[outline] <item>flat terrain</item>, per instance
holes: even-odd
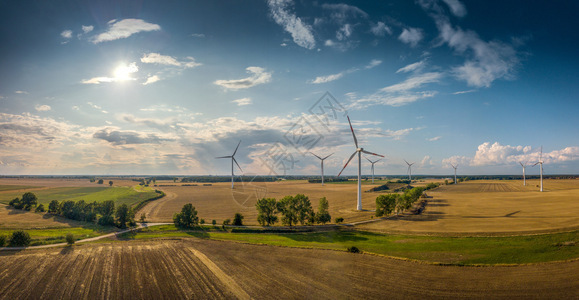
[[[148,242],[130,242],[84,245],[67,248],[0,253],[0,299],[38,298],[65,298],[84,299],[107,298],[135,299],[194,298],[205,299],[228,298],[284,299],[291,298],[420,298],[474,297],[497,298],[548,298],[569,299],[579,297],[579,261],[540,264],[511,267],[467,267],[431,265],[391,259],[378,256],[323,250],[284,248],[195,239]]]

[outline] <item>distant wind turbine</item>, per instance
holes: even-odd
[[[241,168],[235,158],[236,157],[234,157],[238,149],[241,142],[241,140],[240,140],[235,150],[231,156],[228,156],[216,157],[217,159],[226,158],[231,158],[231,187],[233,190],[234,186],[234,164],[233,166],[234,162],[242,172],[243,172]]]
[[[371,164],[372,180],[372,184],[374,184],[374,169],[375,171],[374,165],[375,163],[381,160],[382,159],[375,160],[377,161],[372,161],[369,159],[365,157]]]
[[[540,166],[540,192],[543,192],[543,168],[542,151],[542,145],[541,147],[540,154],[540,158],[538,162],[536,162],[533,166],[537,165],[538,163]]]
[[[333,153],[324,157],[323,158],[311,152],[310,153],[315,156],[319,159],[321,160],[321,183],[323,187],[324,185],[324,160],[333,155]]]
[[[527,164],[527,162],[523,163],[524,162],[520,162],[518,163],[522,166],[523,170],[523,185],[526,186],[526,178],[525,171]]]
[[[450,165],[453,167],[455,172],[454,177],[454,184],[457,184],[457,177],[456,172],[457,174],[458,163],[456,166],[452,164]]]
[[[411,167],[414,163],[415,165],[415,162],[411,163],[407,162],[409,161],[404,160],[408,166],[407,172],[409,175],[410,184],[412,182],[411,171]]]
[[[339,177],[343,171],[356,154],[358,154],[358,182],[357,205],[357,210],[362,210],[361,193],[361,154],[363,153],[376,156],[383,157],[385,156],[381,155],[367,151],[362,148],[358,146],[358,142],[353,129],[349,116],[347,116],[350,127],[353,137],[356,148],[356,151],[354,152],[346,163],[343,168],[338,175]]]

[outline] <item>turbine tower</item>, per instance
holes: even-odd
[[[456,172],[457,174],[458,163],[456,166],[452,164],[451,165],[454,169],[455,173],[454,171],[454,184],[457,184],[457,177]]]
[[[372,161],[366,157],[365,157],[371,164],[372,180],[372,184],[374,184],[374,169],[375,171],[374,165],[375,163],[381,160],[382,159],[375,160],[377,161]]]
[[[415,162],[411,163],[407,162],[409,161],[404,160],[408,166],[407,172],[409,175],[410,184],[412,180],[411,173],[411,167],[414,163],[415,165]]]
[[[349,116],[347,116],[350,127],[353,136],[355,147],[356,145],[356,150],[351,156],[344,166],[343,168],[338,175],[339,177],[343,171],[356,154],[358,154],[358,182],[357,205],[357,210],[361,211],[362,209],[361,194],[361,154],[363,153],[376,156],[383,157],[385,156],[381,155],[367,151],[362,148],[358,146],[358,142],[353,129]]]
[[[518,163],[522,166],[523,170],[523,185],[526,186],[526,178],[525,171],[527,164],[527,162],[523,163],[524,162],[520,162]]]
[[[543,169],[542,152],[542,145],[541,147],[540,154],[540,158],[538,162],[536,162],[533,166],[537,165],[538,163],[540,166],[540,192],[543,192]]]
[[[321,183],[323,187],[324,185],[324,160],[333,155],[333,153],[323,158],[311,152],[310,153],[316,157],[321,160]]]
[[[216,157],[216,159],[227,158],[231,158],[231,187],[233,190],[234,186],[234,163],[237,165],[240,170],[241,171],[243,172],[241,168],[235,158],[236,157],[234,157],[238,149],[241,142],[241,140],[240,140],[235,150],[231,156],[228,156]]]

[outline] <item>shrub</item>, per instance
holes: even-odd
[[[19,198],[13,198],[9,203],[9,205],[16,209],[21,209],[23,208],[23,204],[20,200]]]
[[[236,213],[234,217],[233,224],[234,225],[238,226],[242,226],[243,225],[242,221],[244,217],[243,216],[242,214],[238,213]]]
[[[22,197],[21,202],[23,206],[24,209],[29,211],[33,207],[37,205],[37,197],[34,193],[30,192],[27,192],[22,195]]]
[[[49,204],[48,208],[48,212],[51,213],[55,214],[59,213],[59,204],[58,200],[52,200]]]
[[[200,219],[200,224],[205,224],[205,219]]]
[[[231,221],[230,219],[225,219],[223,222],[224,227],[226,225],[230,225]]]
[[[25,247],[29,245],[31,241],[31,238],[28,232],[22,230],[18,230],[13,232],[11,237],[10,240],[9,245],[13,247]]]
[[[72,233],[67,233],[65,239],[68,245],[72,245],[76,242],[75,241],[74,237]]]
[[[36,207],[35,212],[45,212],[45,209],[43,204],[40,204]]]
[[[7,243],[8,239],[6,236],[2,235],[0,237],[0,247],[4,247]]]
[[[143,214],[141,214],[140,218],[140,222],[143,223],[147,222],[146,221],[146,216],[143,212]]]
[[[353,246],[347,248],[347,252],[354,253],[360,253],[360,251],[357,247]]]
[[[342,217],[339,217],[335,218],[335,223],[338,224],[342,223],[344,220],[344,218]]]
[[[217,222],[215,221],[217,220],[212,220],[212,222],[211,222],[213,226],[215,226]]]

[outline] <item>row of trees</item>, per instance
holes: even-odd
[[[397,214],[402,212],[412,207],[413,204],[418,200],[425,190],[425,188],[421,187],[417,187],[410,189],[401,194],[396,193],[381,195],[376,198],[376,217],[386,216],[396,211]]]
[[[277,214],[281,212],[281,221],[283,225],[291,226],[295,225],[299,222],[302,225],[311,225],[315,223],[325,224],[331,221],[331,217],[328,210],[329,208],[329,203],[325,197],[320,199],[317,214],[313,209],[310,201],[308,197],[302,194],[298,194],[294,196],[287,196],[283,198],[278,202],[275,198],[263,198],[258,200],[256,204],[256,208],[258,211],[258,221],[261,225],[268,226],[275,224],[278,220]]]
[[[0,236],[0,247],[8,246],[13,247],[24,247],[29,246],[31,242],[31,238],[28,232],[22,230],[13,231],[10,237],[4,236]]]
[[[184,205],[180,213],[175,213],[173,217],[173,221],[176,227],[187,228],[192,228],[196,227],[200,223],[205,223],[205,219],[199,219],[197,209],[190,203]],[[235,213],[233,221],[233,225],[242,226],[244,217],[241,213]],[[223,221],[223,225],[230,225],[232,220],[227,219]],[[216,221],[212,219],[212,225],[216,225]]]

